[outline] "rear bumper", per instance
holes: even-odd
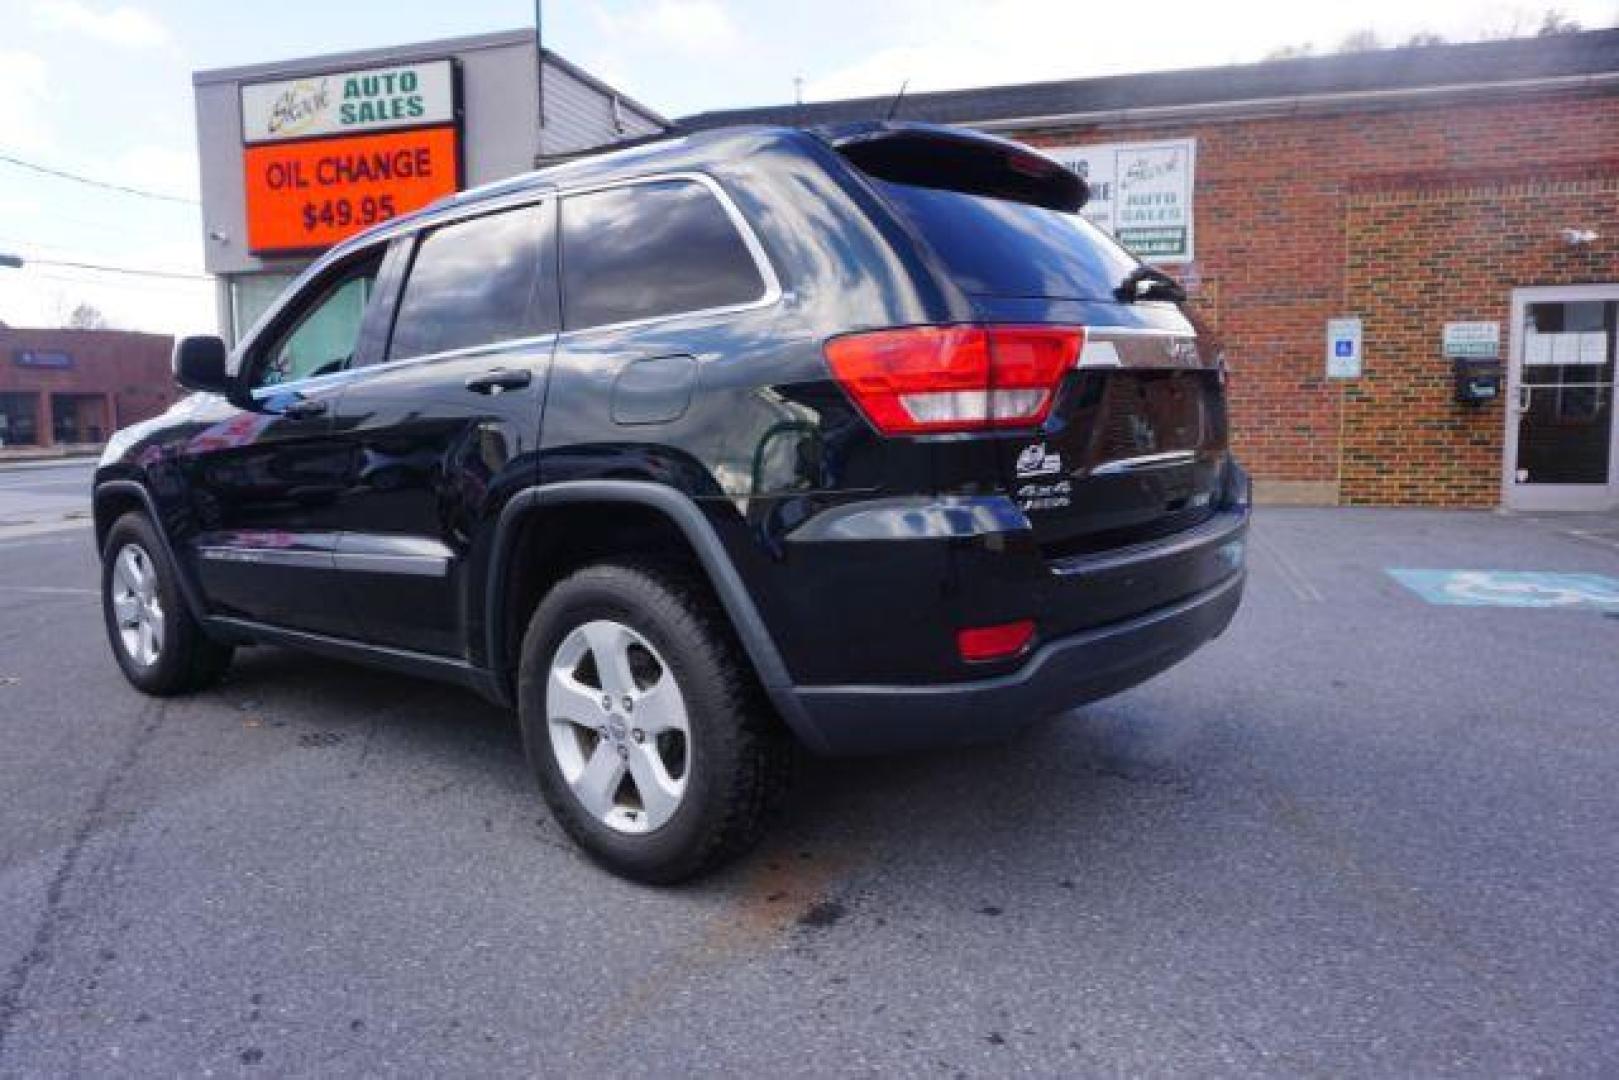
[[[834,754],[871,754],[925,746],[958,745],[1002,738],[1038,720],[1134,686],[1182,660],[1226,628],[1239,606],[1246,574],[1240,568],[1213,587],[1133,618],[1049,641],[1014,672],[985,680],[917,686],[868,685],[796,687],[799,716],[813,731],[805,733],[818,750]]]

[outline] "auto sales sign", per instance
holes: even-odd
[[[1192,138],[1145,143],[1126,143],[1039,148],[1085,177],[1092,193],[1083,211],[1085,217],[1110,233],[1139,257],[1150,263],[1188,263],[1194,259],[1193,199],[1196,144]]]
[[[241,94],[248,246],[255,254],[309,252],[326,248],[365,228],[420,207],[459,189],[461,180],[458,87],[453,61],[442,60],[322,74],[296,79],[243,85]]]

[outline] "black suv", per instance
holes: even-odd
[[[831,754],[983,740],[1136,683],[1176,662],[1225,629],[1242,594],[1249,481],[1228,452],[1222,355],[1179,307],[1180,289],[1083,220],[1084,181],[1058,163],[1020,144],[937,126],[871,123],[815,130],[741,128],[645,144],[468,192],[360,235],[317,260],[229,354],[219,338],[186,338],[175,347],[176,378],[195,392],[160,417],[117,434],[95,474],[94,506],[107,626],[117,661],[136,688],[159,695],[196,689],[218,678],[239,645],[286,644],[460,683],[518,710],[531,767],[557,819],[601,863],[640,880],[671,881],[708,868],[748,844],[783,787],[795,742]]]

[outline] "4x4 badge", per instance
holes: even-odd
[[[1048,451],[1044,442],[1028,445],[1019,453],[1016,464],[1016,474],[1019,479],[1061,472],[1062,466],[1060,454]]]

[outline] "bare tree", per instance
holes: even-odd
[[[1561,9],[1549,8],[1543,12],[1540,23],[1535,36],[1544,37],[1581,32],[1582,28],[1580,22],[1568,17]]]
[[[1578,33],[1585,29],[1580,22],[1568,16],[1564,10],[1555,7],[1544,9],[1537,22],[1522,9],[1514,10],[1508,20],[1485,29],[1477,35],[1479,40],[1494,41],[1536,36],[1544,37]],[[1372,28],[1364,28],[1348,34],[1331,53],[1348,54],[1380,50],[1386,48],[1418,48],[1446,44],[1446,38],[1429,30],[1416,32],[1404,41],[1392,46],[1386,46]],[[1314,44],[1307,42],[1277,47],[1264,55],[1263,60],[1268,61],[1306,58],[1316,55]]]
[[[81,301],[74,306],[63,321],[66,329],[101,330],[108,328],[108,322],[102,311],[90,303]]]
[[[1339,45],[1336,51],[1341,54],[1366,52],[1379,50],[1383,47],[1381,41],[1374,30],[1366,28],[1354,32],[1345,37]]]
[[[1314,47],[1312,43],[1307,42],[1302,44],[1281,46],[1264,55],[1263,60],[1268,61],[1298,59],[1312,56],[1314,52]]]

